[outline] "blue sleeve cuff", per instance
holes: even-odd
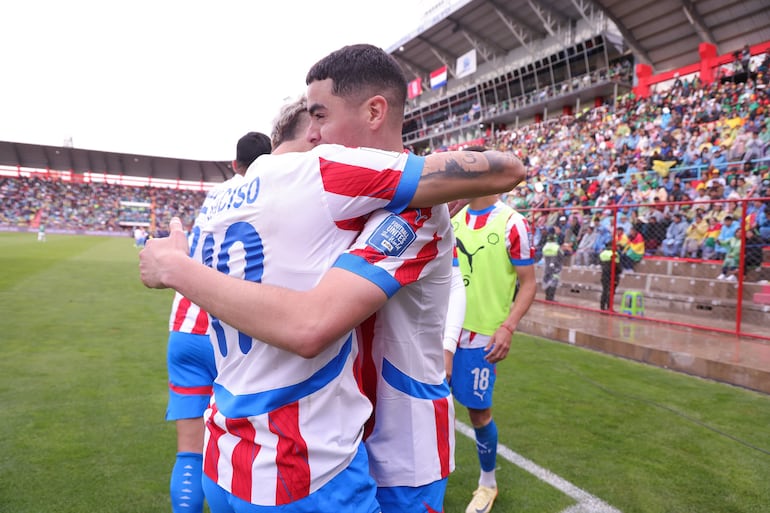
[[[333,267],[344,269],[362,277],[370,281],[382,289],[389,299],[401,288],[401,284],[386,270],[368,262],[362,257],[348,253],[344,253],[338,258]]]
[[[536,264],[534,259],[510,259],[511,263],[515,266],[527,266]]]
[[[400,213],[407,208],[415,194],[425,163],[425,157],[420,157],[408,152],[407,162],[404,168],[402,177],[400,181],[393,199],[385,209],[395,213]]]

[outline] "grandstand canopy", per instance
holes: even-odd
[[[634,54],[634,62],[649,64],[656,74],[698,62],[700,43],[715,45],[718,55],[730,54],[744,47],[770,41],[770,0],[435,0],[417,29],[387,49],[401,64],[409,80],[421,76],[425,81],[434,70],[447,66],[449,80],[455,77],[457,59],[474,49],[480,72],[467,77],[460,87],[471,88],[470,79],[480,81],[489,80],[488,72],[497,75],[513,62],[545,60],[554,53],[574,45],[580,46],[594,34],[602,34],[602,40],[618,54]],[[234,175],[229,162],[199,161],[0,141],[0,165],[25,168],[101,173],[190,182],[221,182]],[[607,91],[588,89],[581,92],[589,99]],[[525,117],[529,113],[519,108],[515,115]],[[426,95],[426,102],[439,101]]]
[[[702,43],[714,44],[719,55],[732,53],[747,44],[753,45],[770,40],[770,3],[766,0],[595,0],[620,30],[628,47],[634,52],[637,61],[652,65],[656,72],[666,71],[699,61],[698,46]]]
[[[118,153],[82,149],[0,141],[0,165],[25,168],[67,171],[82,174],[87,172],[147,178],[196,182],[222,182],[233,176],[232,163],[228,162],[200,161]]]
[[[770,5],[767,0],[456,0],[452,2],[446,0],[436,4],[419,29],[388,49],[400,62],[409,75],[424,76],[444,65],[448,65],[450,77],[457,58],[475,47],[480,64],[503,56],[522,47],[534,54],[540,43],[550,36],[562,39],[567,47],[579,21],[594,25],[602,18],[613,23],[622,36],[626,48],[634,54],[636,62],[650,64],[656,73],[695,63],[699,60],[699,43],[710,43],[716,46],[718,54],[732,53],[747,44],[752,45],[770,40]]]

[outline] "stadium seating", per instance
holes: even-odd
[[[615,311],[622,311],[622,294],[627,291],[643,291],[647,317],[667,318],[672,314],[679,314],[683,320],[689,318],[696,323],[700,320],[716,318],[725,321],[735,320],[739,284],[734,281],[716,280],[721,267],[719,263],[683,263],[672,260],[645,261],[638,265],[634,273],[623,273],[616,294]],[[598,308],[601,293],[600,270],[596,267],[583,267],[565,266],[560,274],[561,282],[555,301],[587,307]],[[759,325],[765,323],[770,306],[755,301],[755,295],[767,292],[767,285],[754,282],[743,282],[743,322]],[[542,274],[542,266],[536,266],[536,275],[540,284]],[[770,274],[765,267],[764,272]]]
[[[703,85],[693,76],[674,80],[667,90],[653,90],[649,97],[622,96],[583,111],[516,127],[498,126],[480,141],[488,146],[517,152],[529,167],[529,183],[503,196],[503,200],[527,216],[532,226],[536,256],[548,233],[557,229],[570,253],[576,249],[590,224],[612,228],[611,219],[637,227],[645,242],[644,255],[632,273],[623,273],[615,297],[617,312],[624,292],[637,290],[644,295],[645,317],[674,319],[686,323],[721,323],[734,326],[739,310],[742,322],[761,326],[770,311],[764,280],[770,280],[770,225],[760,226],[763,211],[770,208],[770,89],[770,52],[752,80],[742,83],[725,78]],[[206,192],[94,183],[75,183],[54,180],[44,176],[0,176],[0,228],[30,229],[37,218],[50,230],[105,230],[128,235],[130,227],[119,224],[120,200],[154,204],[152,216],[160,227],[172,216],[178,215],[189,225]],[[727,211],[761,235],[751,243],[756,249],[765,245],[757,262],[747,267],[743,283],[716,279],[723,271],[722,256],[710,254],[704,245],[686,259],[664,256],[663,246],[675,210],[682,208],[689,228],[697,217],[697,206],[705,217],[718,218],[714,229],[718,230]],[[573,265],[567,260],[555,300],[585,307],[597,308],[601,291],[599,268]],[[514,107],[510,105],[482,105],[481,115]],[[722,109],[715,109],[711,98],[720,98]],[[478,126],[474,117],[472,137],[478,137]],[[740,209],[754,209],[744,218]],[[570,218],[566,225],[559,221],[562,216]]]
[[[205,191],[183,190],[167,188],[126,186],[112,183],[73,183],[48,177],[42,172],[40,176],[0,177],[0,227],[15,229],[30,229],[37,223],[44,223],[51,234],[58,231],[75,232],[95,231],[129,235],[132,229],[130,218],[122,216],[121,201],[139,202],[154,205],[149,217],[154,217],[160,228],[174,216],[180,217],[185,225],[190,226],[205,196]]]

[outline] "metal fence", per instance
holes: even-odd
[[[539,289],[538,300],[552,301],[582,309],[603,310],[608,314],[641,317],[652,321],[706,329],[770,340],[770,197],[727,200],[700,199],[693,201],[629,204],[599,207],[561,207],[528,211],[536,254]],[[542,248],[550,239],[561,249],[557,255]]]

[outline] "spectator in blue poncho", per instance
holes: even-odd
[[[727,252],[727,248],[730,242],[739,228],[739,223],[734,222],[732,215],[727,215],[724,219],[716,242],[717,242],[715,249],[716,254],[720,257],[724,257]]]
[[[667,228],[666,235],[662,243],[661,247],[663,255],[669,257],[677,257],[680,255],[685,238],[687,233],[687,229],[689,225],[683,218],[681,212],[675,212],[673,215],[673,219]]]

